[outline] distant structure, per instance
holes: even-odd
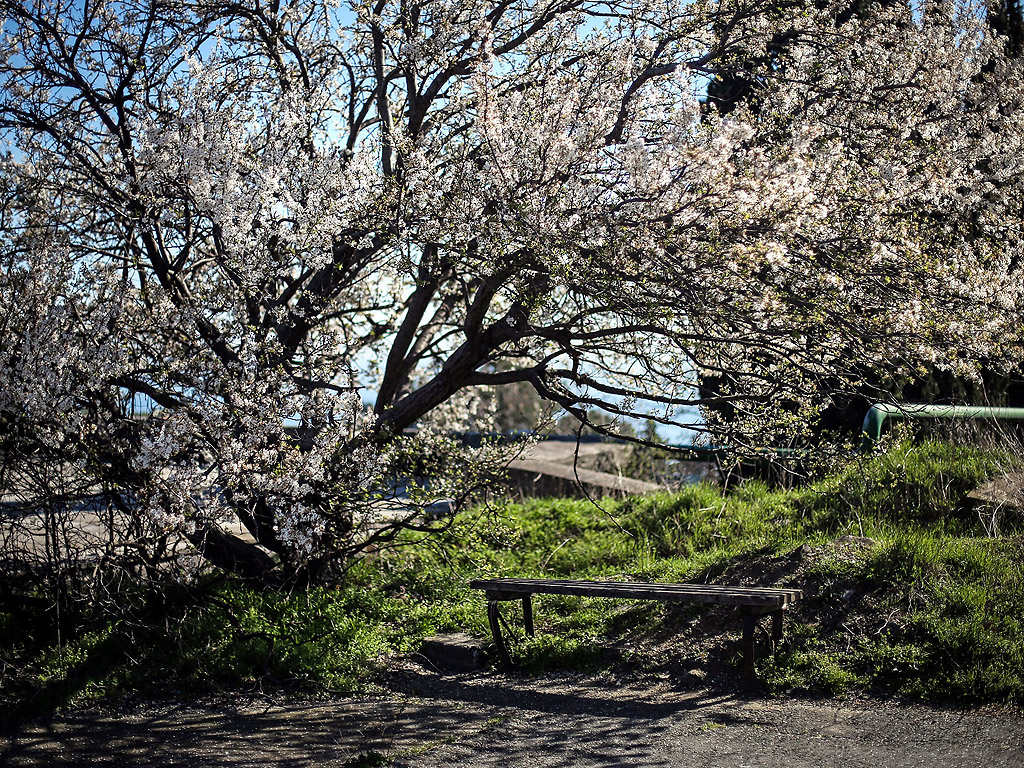
[[[520,459],[512,462],[508,468],[509,485],[514,495],[525,497],[535,496],[588,497],[596,498],[604,496],[620,497],[665,491],[667,486],[626,476],[616,469],[624,464],[628,446],[621,443],[599,441],[577,442],[573,440],[548,439],[531,446]],[[691,480],[695,482],[715,472],[715,466],[709,462],[692,462]]]

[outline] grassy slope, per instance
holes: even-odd
[[[768,689],[831,692],[845,690],[893,693],[931,700],[1024,701],[1024,539],[1020,520],[1003,520],[1003,538],[986,538],[984,521],[965,502],[965,493],[1013,459],[1003,454],[939,443],[902,445],[807,488],[783,493],[751,484],[729,494],[710,486],[694,486],[677,494],[603,503],[601,510],[584,501],[540,500],[467,515],[444,540],[417,543],[359,562],[346,586],[289,595],[257,593],[237,585],[219,585],[212,600],[171,599],[158,611],[169,621],[97,622],[74,639],[57,645],[40,641],[44,630],[0,614],[7,703],[19,709],[30,686],[42,685],[41,705],[141,689],[276,684],[340,691],[363,687],[388,656],[415,651],[424,635],[451,629],[488,637],[481,596],[465,585],[477,575],[615,578],[798,586],[808,595],[792,612],[782,652],[758,663]],[[737,620],[725,609],[546,596],[537,599],[538,637],[513,636],[517,658],[528,672],[613,665],[658,674],[729,679],[735,673]]]

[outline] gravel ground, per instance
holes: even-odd
[[[759,768],[930,766],[984,768],[1024,767],[1024,717],[1012,711],[933,708],[878,701],[765,699],[742,691],[680,690],[667,679],[578,676],[528,679],[494,674],[440,675],[410,666],[391,676],[388,694],[312,702],[294,702],[257,698],[182,703],[171,701],[126,704],[121,711],[89,711],[3,725],[0,765],[13,766],[304,766],[376,765],[366,759],[372,750],[387,759],[382,764],[409,767],[448,766],[538,768],[549,766],[721,766]]]

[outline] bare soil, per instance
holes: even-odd
[[[3,766],[243,766],[488,766],[538,768],[545,766],[743,766],[761,768],[918,766],[1012,768],[1024,766],[1024,719],[1016,711],[925,707],[878,700],[806,700],[766,699],[741,685],[694,689],[661,675],[564,675],[534,678],[488,672],[448,675],[408,662],[389,675],[387,693],[325,701],[292,701],[254,696],[221,701],[132,702],[122,706],[53,716],[47,719],[3,724],[0,761]]]

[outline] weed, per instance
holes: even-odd
[[[361,754],[348,760],[343,764],[343,768],[376,768],[387,765],[391,762],[387,756],[377,750],[372,750]]]

